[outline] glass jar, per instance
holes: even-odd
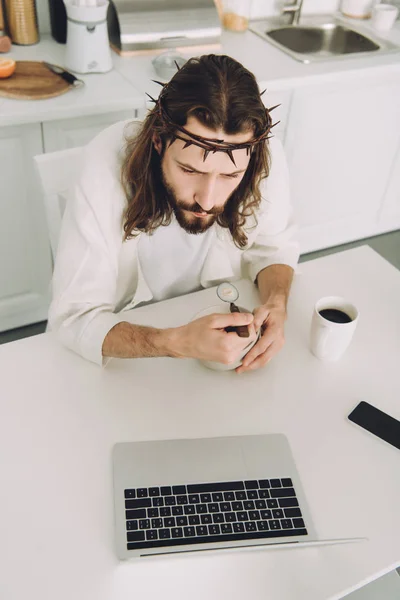
[[[225,29],[238,32],[247,31],[250,17],[252,0],[222,0],[222,24]]]

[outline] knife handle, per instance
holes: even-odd
[[[66,71],[63,71],[60,75],[66,82],[72,85],[75,85],[75,83],[77,80],[77,78],[73,75],[70,73]]]
[[[237,326],[226,328],[232,331],[236,331],[237,335],[242,338],[246,338],[250,336],[248,326],[244,325],[242,326]],[[240,312],[240,310],[234,303],[230,303],[230,311],[231,313]]]

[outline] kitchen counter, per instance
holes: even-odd
[[[34,101],[15,100],[0,98],[0,125],[8,125],[51,120],[98,114],[116,111],[143,108],[147,105],[145,94],[158,95],[160,87],[150,79],[159,79],[151,63],[154,56],[122,57],[112,52],[114,69],[107,74],[92,74],[80,76],[86,84],[83,88],[74,90],[54,99]],[[347,58],[304,64],[297,61],[251,32],[237,33],[223,31],[220,50],[214,52],[227,54],[237,59],[253,72],[261,85],[268,87],[269,91],[280,90],[308,84],[314,80],[332,82],[339,78],[353,78],[355,72],[370,71],[375,69],[400,72],[400,21],[397,21],[391,31],[378,35],[399,45],[399,51],[388,54],[372,54],[361,57]],[[62,65],[66,45],[57,44],[49,35],[44,35],[41,42],[35,46],[25,47],[13,46],[11,52],[5,55],[18,60],[44,60]],[[358,30],[376,34],[367,22],[362,24],[348,18],[349,25],[356,24]]]

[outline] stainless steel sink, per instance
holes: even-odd
[[[355,28],[351,28],[345,23],[340,21],[336,18],[326,22],[320,22],[316,19],[308,18],[300,25],[278,25],[274,19],[259,21],[251,21],[250,30],[300,61],[305,63],[323,60],[334,59],[368,53],[399,51],[399,47],[386,40],[382,40],[368,33],[363,33]]]

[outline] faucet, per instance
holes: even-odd
[[[289,14],[291,18],[290,23],[292,25],[297,25],[299,22],[302,7],[303,1],[304,0],[294,0],[292,4],[288,5],[284,5],[282,9],[282,15]]]

